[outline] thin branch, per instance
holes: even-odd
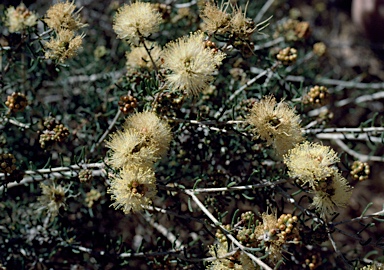
[[[228,191],[237,190],[245,190],[257,188],[261,188],[269,186],[273,186],[288,182],[284,179],[282,180],[281,180],[273,182],[268,182],[267,180],[263,180],[266,181],[265,183],[252,185],[236,186],[229,187],[215,188],[201,188],[193,189],[189,189],[187,190],[195,193],[195,194],[199,193],[218,192]]]
[[[250,86],[257,81],[257,80],[266,75],[274,69],[278,64],[276,62],[272,67],[262,72],[255,77],[251,79],[244,85],[238,89],[228,98],[228,102],[229,102],[236,98],[237,94],[238,95],[248,87]],[[222,114],[225,108],[225,106],[223,106],[215,113],[214,117],[217,118]]]
[[[332,134],[320,133],[315,135],[317,136],[316,137],[320,139],[333,140],[337,139],[344,140],[344,139],[349,140],[354,140],[369,141],[377,143],[381,143],[383,139],[379,137],[376,137],[368,136],[368,134],[358,134],[357,136],[353,134],[348,134],[336,133]]]
[[[112,130],[121,114],[121,112],[122,111],[118,110],[114,118],[110,124],[109,125],[107,129],[100,138],[97,143],[92,146],[90,152],[91,153],[93,153],[98,146],[103,142],[106,137],[110,132]]]
[[[16,181],[5,184],[7,189],[14,187],[31,183],[37,181],[41,181],[47,179],[57,179],[65,177],[73,177],[78,176],[78,171],[85,169],[92,169],[91,173],[94,176],[99,176],[106,175],[105,166],[103,163],[93,163],[91,164],[73,165],[65,167],[59,167],[47,169],[34,170],[36,171],[30,170],[24,171],[24,175],[27,175],[20,181]],[[3,180],[5,179],[5,174],[0,172],[0,179]],[[0,186],[0,192],[2,192],[5,186]]]
[[[125,70],[117,70],[119,71],[108,72],[104,72],[96,74],[89,75],[85,75],[71,76],[65,79],[59,80],[60,83],[68,85],[68,84],[72,84],[86,82],[92,82],[109,77],[115,79],[115,80],[119,78],[124,74]],[[44,81],[44,86],[53,86],[57,85],[57,83],[53,81],[46,81],[45,83]]]
[[[150,211],[158,212],[164,214],[175,216],[179,218],[186,219],[187,221],[191,221],[192,220],[198,222],[202,224],[207,224],[202,220],[189,215],[182,215],[174,211],[169,210],[147,205],[142,205],[143,209]]]
[[[271,270],[273,269],[268,266],[268,265],[263,262],[263,261],[252,254],[246,251],[246,247],[245,247],[240,243],[238,241],[234,236],[227,232],[227,231],[221,224],[209,211],[201,202],[196,196],[193,191],[189,190],[185,190],[185,193],[191,197],[192,199],[197,205],[207,216],[214,224],[220,228],[233,243],[235,245],[245,254],[251,259],[264,269]]]
[[[384,127],[368,127],[366,128],[334,128],[314,129],[304,129],[302,132],[306,134],[328,133],[340,132],[347,133],[345,132],[354,133],[373,133],[382,134],[380,133],[384,132]]]
[[[328,231],[327,234],[329,239],[331,243],[333,248],[335,251],[337,255],[337,256],[341,257],[344,263],[348,270],[349,269],[353,269],[353,267],[348,263],[343,255],[339,249],[338,249],[336,244],[330,232],[329,233],[329,229],[327,226]]]
[[[255,22],[259,22],[274,2],[274,0],[268,0],[263,6],[260,10],[256,16],[254,20]]]
[[[254,50],[252,51],[256,51],[272,47],[284,41],[284,37],[279,37],[275,39],[267,42],[263,44],[257,45],[254,46]]]
[[[151,216],[143,214],[144,219],[154,228],[166,238],[172,245],[175,244],[175,248],[176,247],[180,249],[184,249],[184,246],[181,241],[177,239],[177,238],[173,233],[169,231],[169,229],[160,224],[156,222],[155,221]]]
[[[347,153],[350,155],[363,162],[372,161],[384,162],[384,157],[377,156],[373,156],[361,154],[353,150],[346,145],[342,140],[338,139],[334,139],[333,141],[341,148]]]
[[[383,217],[384,215],[384,209],[380,211],[369,215],[357,217],[352,219],[338,222],[334,223],[330,223],[334,226],[335,226],[352,222],[357,221],[359,221],[375,217]]]

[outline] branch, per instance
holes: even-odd
[[[106,175],[105,167],[104,163],[93,163],[91,164],[73,165],[65,167],[59,167],[47,169],[42,169],[33,171],[31,170],[24,171],[24,175],[28,175],[20,181],[11,182],[5,185],[6,189],[14,187],[27,184],[36,181],[41,181],[50,178],[56,179],[66,177],[74,177],[78,175],[78,171],[85,169],[92,169],[92,175],[97,176]],[[0,179],[3,180],[5,179],[5,174],[0,172]],[[0,192],[3,192],[4,186],[0,186]]]
[[[376,156],[372,156],[361,154],[353,150],[346,145],[342,140],[338,139],[334,139],[333,141],[341,148],[347,153],[350,155],[363,162],[372,161],[384,162],[384,157]]]
[[[284,179],[274,182],[267,182],[269,181],[265,180],[264,179],[265,183],[252,185],[238,186],[227,187],[219,188],[208,188],[192,189],[188,189],[188,191],[193,192],[196,194],[199,193],[218,192],[237,190],[245,190],[257,188],[261,188],[269,186],[273,186],[287,182],[288,181]]]
[[[193,191],[189,190],[184,190],[186,194],[190,196],[197,205],[207,216],[214,224],[220,228],[233,243],[234,244],[245,254],[251,259],[264,269],[271,270],[273,269],[271,268],[261,260],[250,253],[246,251],[246,247],[245,247],[240,243],[238,241],[234,236],[227,232],[227,231],[221,224],[209,211],[201,202],[196,196]]]
[[[160,224],[156,222],[155,221],[151,216],[143,214],[144,219],[153,227],[166,238],[167,238],[169,242],[173,245],[175,244],[175,247],[178,247],[178,249],[184,249],[184,246],[180,240],[178,240],[176,236],[168,230],[169,229]]]

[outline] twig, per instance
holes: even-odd
[[[264,49],[275,46],[276,45],[284,41],[284,38],[283,37],[279,37],[275,39],[267,42],[263,44],[259,45],[255,45],[254,47],[254,51],[256,51]],[[252,69],[251,67],[251,71],[252,73]]]
[[[333,140],[337,139],[344,140],[342,139],[351,140],[356,140],[369,141],[377,143],[381,143],[382,142],[382,138],[378,137],[374,137],[370,136],[367,134],[358,134],[357,136],[353,134],[349,134],[335,133],[331,134],[323,133],[319,133],[315,136],[319,139]]]
[[[251,259],[264,269],[271,270],[273,269],[268,266],[268,265],[263,262],[263,261],[252,254],[246,251],[246,247],[245,247],[240,243],[238,241],[234,236],[227,232],[227,231],[221,224],[209,211],[201,202],[196,196],[193,191],[189,190],[184,190],[184,192],[192,198],[192,199],[197,205],[214,224],[220,228],[233,243],[235,245],[245,254]]]
[[[28,176],[24,178],[20,181],[16,181],[6,184],[6,189],[11,188],[17,186],[24,185],[36,181],[40,181],[44,180],[48,178],[56,178],[54,179],[65,177],[73,177],[78,175],[78,171],[84,169],[92,169],[91,174],[95,176],[105,175],[106,173],[104,169],[105,165],[102,163],[93,163],[91,164],[73,165],[65,167],[59,167],[47,169],[43,169],[32,171],[34,170],[28,170],[23,173]],[[5,174],[0,172],[0,179],[4,180]],[[0,193],[4,189],[4,185],[0,187]]]
[[[107,129],[100,138],[96,144],[92,145],[90,152],[91,153],[93,153],[98,146],[103,142],[106,137],[110,132],[112,130],[121,114],[121,112],[122,111],[118,110],[114,118],[110,124],[109,125]]]
[[[175,216],[180,218],[185,219],[188,221],[192,220],[198,222],[202,224],[206,224],[205,222],[198,218],[188,215],[182,215],[174,211],[169,210],[160,208],[158,207],[150,206],[146,205],[142,205],[143,209],[145,209],[151,211],[158,212],[164,214]]]
[[[86,82],[93,82],[106,77],[111,77],[115,79],[119,78],[124,74],[125,70],[117,70],[119,71],[115,71],[106,73],[105,72],[96,74],[88,75],[69,76],[67,79],[59,80],[62,84],[72,84]],[[57,82],[50,81],[46,81],[45,83],[44,81],[44,86],[55,86]]]
[[[372,156],[361,154],[353,150],[346,145],[342,140],[338,139],[334,139],[333,141],[341,148],[347,153],[350,155],[363,162],[372,161],[384,162],[384,157],[376,156]]]
[[[335,226],[352,222],[357,221],[359,221],[375,217],[383,217],[384,215],[384,209],[380,211],[369,215],[357,217],[352,219],[338,222],[334,223],[330,223],[334,226]]]
[[[207,188],[187,189],[190,191],[194,192],[195,194],[199,193],[218,192],[228,191],[237,190],[246,190],[251,189],[277,185],[288,182],[284,179],[282,180],[281,180],[273,182],[267,182],[260,184],[251,185],[237,186],[228,187],[218,188]]]
[[[254,20],[255,22],[259,22],[274,2],[274,0],[268,0],[263,6],[260,10],[256,16]]]
[[[306,134],[328,133],[340,132],[345,133],[347,132],[352,133],[373,133],[382,134],[380,133],[384,132],[384,127],[369,127],[365,128],[334,128],[314,129],[304,129],[302,132]]]
[[[184,249],[184,246],[180,240],[178,240],[176,236],[172,233],[167,228],[160,224],[154,221],[154,219],[148,215],[143,214],[144,219],[154,228],[166,238],[168,239],[168,240],[172,245],[175,244],[175,248],[176,247],[180,249]]]
[[[341,257],[344,263],[348,270],[349,269],[353,269],[353,268],[347,261],[339,249],[338,249],[336,244],[329,230],[328,225],[327,227],[327,231],[328,239],[329,239],[331,243],[333,248],[335,251],[337,255],[337,256]]]

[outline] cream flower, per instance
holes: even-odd
[[[171,74],[167,75],[166,79],[169,86],[175,90],[185,91],[187,95],[196,95],[207,88],[214,78],[213,74],[221,63],[225,56],[225,54],[221,52],[213,52],[204,46],[204,33],[200,32],[196,32],[187,37],[185,36],[167,44],[163,54],[164,62],[164,67],[170,70]]]
[[[214,270],[227,270],[233,269],[238,270],[242,269],[243,270],[252,270],[257,268],[253,264],[251,259],[244,253],[239,251],[231,256],[228,255],[228,245],[227,241],[222,243],[219,243],[215,245],[211,245],[209,248],[209,252],[211,256],[217,257],[217,259],[207,266],[207,269]],[[235,258],[237,262],[233,262]]]
[[[143,209],[143,206],[147,206],[151,204],[153,199],[156,194],[156,181],[154,173],[152,169],[138,166],[127,166],[120,172],[120,176],[117,176],[113,179],[112,179],[110,188],[108,189],[108,193],[112,194],[111,198],[116,201],[111,205],[118,209],[122,209],[126,215],[132,211],[139,211]]]
[[[124,124],[124,128],[127,130],[133,130],[139,133],[143,141],[143,144],[145,144],[152,149],[156,149],[154,155],[159,158],[163,156],[167,153],[172,136],[171,133],[170,128],[167,122],[159,118],[155,113],[151,112],[144,112],[140,113],[137,113],[129,117]]]
[[[61,31],[61,29],[72,30],[70,31],[75,31],[87,25],[82,23],[81,24],[81,19],[79,13],[81,11],[81,7],[77,12],[74,12],[77,6],[72,2],[65,1],[67,2],[63,3],[65,2],[58,3],[52,6],[47,10],[46,17],[44,20],[48,27],[57,31]]]
[[[329,147],[321,145],[317,143],[310,143],[306,141],[302,144],[298,145],[294,148],[288,152],[288,154],[284,156],[284,162],[287,166],[289,170],[288,174],[292,177],[297,177],[301,181],[303,185],[309,183],[310,187],[315,187],[319,181],[323,181],[330,177],[334,174],[334,169],[332,165],[339,161],[336,152]]]
[[[125,39],[129,42],[133,44],[138,45],[141,37],[147,37],[158,30],[159,26],[162,21],[161,15],[152,4],[140,2],[136,2],[129,5],[125,5],[119,9],[114,19],[113,28],[119,39]]]
[[[145,166],[152,166],[154,162],[158,160],[158,157],[156,156],[157,148],[147,142],[146,138],[136,131],[132,129],[126,129],[123,131],[118,131],[111,135],[111,139],[105,144],[110,148],[112,153],[109,158],[109,162],[113,168],[120,169],[130,164],[133,164]]]
[[[352,194],[352,189],[349,185],[347,180],[341,176],[341,174],[334,170],[331,176],[325,180],[319,182],[315,189],[315,195],[313,199],[312,206],[316,207],[316,211],[320,212],[323,217],[334,214],[335,212],[335,207],[346,207],[350,198]]]
[[[6,17],[5,24],[8,28],[9,32],[12,33],[17,32],[28,27],[29,27],[33,26],[37,24],[37,18],[36,14],[28,10],[22,2],[16,9],[12,6],[7,9],[6,13]]]
[[[42,194],[38,199],[38,200],[41,205],[41,206],[38,210],[38,211],[45,210],[51,215],[51,220],[55,217],[56,217],[58,213],[60,208],[65,208],[66,206],[66,193],[68,192],[69,188],[64,188],[63,186],[59,185],[54,185],[56,184],[48,185],[40,182],[40,186],[42,190]]]
[[[279,102],[278,104],[273,96],[267,96],[260,101],[255,103],[251,110],[250,114],[247,118],[247,122],[253,126],[254,126],[253,130],[261,139],[266,140],[268,145],[273,145],[278,156],[283,156],[288,150],[293,148],[298,143],[302,141],[303,139],[300,127],[300,120],[299,116],[295,114],[294,110],[289,107],[285,102]]]
[[[235,35],[241,39],[248,39],[250,35],[254,33],[257,28],[254,23],[252,19],[246,17],[246,11],[243,12],[241,8],[239,7],[234,7],[234,11],[231,18],[230,22],[231,30]]]
[[[214,33],[223,34],[226,30],[227,27],[228,29],[228,24],[230,20],[230,15],[226,13],[226,10],[228,6],[223,4],[220,8],[212,2],[208,1],[209,2],[206,2],[205,6],[201,11],[200,17],[201,17],[205,24],[205,30],[210,33]]]
[[[82,42],[84,35],[79,35],[75,36],[74,32],[70,30],[63,29],[57,32],[57,38],[51,38],[51,40],[44,45],[48,49],[45,54],[45,59],[53,59],[63,63],[67,59],[72,57],[76,55],[78,50],[81,48]]]

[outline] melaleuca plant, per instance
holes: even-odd
[[[383,149],[382,83],[371,77],[361,77],[357,69],[348,69],[337,59],[330,40],[320,34],[318,21],[305,19],[308,14],[297,9],[292,1],[197,1],[122,1],[99,2],[59,1],[51,6],[41,0],[33,4],[1,5],[0,72],[0,93],[3,105],[0,109],[0,269],[299,269],[383,269],[383,259],[381,255],[384,211],[381,205],[380,173]],[[310,1],[313,5],[309,9],[323,21],[325,8],[334,9],[331,2]]]

